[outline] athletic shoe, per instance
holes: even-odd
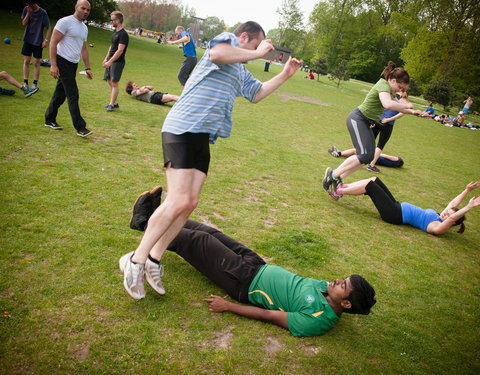
[[[22,89],[24,93],[25,98],[26,97],[29,97],[39,91],[39,89],[37,88],[29,88],[27,87],[26,89]]]
[[[128,294],[133,298],[138,300],[145,297],[145,291],[143,283],[144,276],[145,270],[145,265],[141,264],[136,264],[131,261],[131,256],[132,258],[134,252],[133,251],[122,256],[119,261],[119,265],[120,269],[124,274],[124,286]]]
[[[36,84],[32,84],[31,88],[34,89],[39,89],[37,85]]]
[[[107,112],[113,112],[114,110],[114,105],[111,105],[109,104],[106,109]]]
[[[338,201],[343,195],[335,193],[336,192],[328,191],[328,193],[331,199],[335,201]]]
[[[15,90],[10,89],[0,88],[0,92],[4,95],[8,95],[11,96],[15,94]]]
[[[54,122],[46,122],[44,125],[53,129],[58,130],[63,130],[63,127],[58,124]]]
[[[114,104],[113,107],[114,109],[118,109],[119,108],[119,104],[117,103],[118,104]],[[110,107],[110,104],[108,104],[104,106],[104,108],[108,108],[109,105]]]
[[[146,279],[149,284],[158,294],[163,295],[165,294],[165,290],[163,286],[161,278],[164,276],[164,266],[156,263],[149,259],[147,259],[145,266],[145,271]]]
[[[143,192],[136,200],[133,207],[132,217],[130,221],[130,228],[135,230],[144,231],[147,226],[149,218],[160,204],[161,202],[162,186],[155,186],[152,190]]]
[[[378,169],[375,165],[371,166],[373,165],[368,165],[366,169],[371,172],[379,173],[381,172],[380,169]]]
[[[330,188],[333,180],[333,169],[329,167],[326,168],[326,169],[324,178],[322,182],[323,188],[327,193],[332,190]]]
[[[336,195],[340,195],[338,194],[337,193],[337,189],[341,187],[343,184],[342,178],[340,177],[336,177],[338,178],[334,178],[332,182],[332,187],[331,191]],[[341,195],[340,196],[341,198]]]
[[[336,146],[332,145],[334,146],[331,147],[327,150],[329,154],[333,156],[334,157],[339,157],[340,155],[340,150],[337,149]]]
[[[93,131],[89,130],[86,128],[85,129],[79,130],[77,130],[77,135],[81,137],[85,137],[93,133]]]

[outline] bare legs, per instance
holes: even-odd
[[[117,104],[118,95],[119,91],[119,87],[118,82],[107,80],[108,85],[109,84],[111,91],[111,95],[110,102],[109,104],[113,106],[113,105]]]
[[[174,101],[177,101],[179,98],[179,96],[170,94],[163,94],[162,99],[162,103],[166,103]]]

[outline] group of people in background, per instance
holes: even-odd
[[[473,98],[469,97],[463,102],[464,106],[457,116],[453,117],[446,114],[438,115],[440,114],[435,114],[435,110],[433,107],[433,103],[430,103],[424,111],[422,112],[421,117],[428,118],[445,125],[446,126],[451,127],[468,128],[472,130],[476,130],[480,128],[480,126],[473,125],[472,123],[467,123],[466,119],[469,112],[470,112],[470,108],[473,103]]]

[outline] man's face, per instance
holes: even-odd
[[[109,16],[112,18],[110,18],[111,20],[112,26],[116,28],[120,23],[119,19],[114,15]]]
[[[138,88],[138,86],[134,83],[132,83],[132,90],[137,90]]]
[[[256,50],[259,45],[261,41],[265,39],[265,37],[263,33],[259,33],[257,37],[250,40],[247,33],[242,33],[239,38],[240,42],[240,47],[244,49],[252,50]]]
[[[337,279],[328,284],[327,288],[327,292],[331,299],[338,304],[340,304],[342,300],[347,299],[353,289],[352,288],[350,280],[350,277],[344,279]]]
[[[184,30],[180,28],[176,28],[175,30],[175,34],[178,36],[182,35],[181,34]]]
[[[75,14],[79,20],[83,21],[87,19],[89,15],[91,8],[90,4],[86,1],[81,1],[83,2],[79,2],[75,7]]]

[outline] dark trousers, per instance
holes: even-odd
[[[86,128],[86,123],[80,114],[79,101],[79,94],[76,79],[76,72],[78,64],[72,63],[58,55],[57,56],[57,64],[60,74],[51,100],[45,114],[45,118],[46,122],[56,122],[59,107],[64,103],[66,98],[68,101],[68,105],[73,124],[76,130],[82,130]]]
[[[186,56],[184,61],[183,61],[182,65],[178,74],[178,79],[182,86],[186,86],[185,85],[191,73],[195,67],[197,63],[197,58],[192,56]]]
[[[248,289],[252,281],[259,270],[265,263],[259,255],[216,229],[188,219],[184,227],[172,243],[168,246],[169,250],[174,251],[204,275],[227,292],[230,297],[243,303],[248,303]]]
[[[402,212],[400,203],[395,199],[387,187],[383,183],[378,177],[375,181],[371,181],[365,186],[366,192],[365,194],[369,196],[376,207],[382,219],[387,222],[393,224],[403,224],[402,216]]]

